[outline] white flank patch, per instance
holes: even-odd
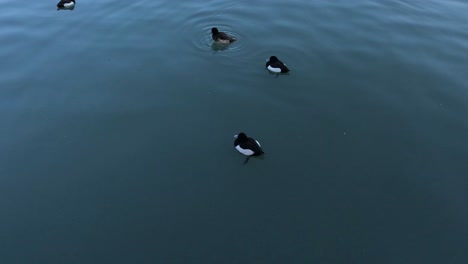
[[[267,69],[272,72],[279,73],[281,72],[281,69],[279,68],[274,68],[270,66],[268,66]]]
[[[73,2],[69,2],[71,3],[64,3],[64,7],[70,7],[74,6],[75,3]]]
[[[255,140],[260,147],[261,147],[260,143],[256,140]]]
[[[245,149],[241,148],[239,145],[235,147],[239,152],[245,155],[250,156],[254,154],[255,153],[251,150],[249,149]]]

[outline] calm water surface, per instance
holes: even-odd
[[[0,264],[26,263],[276,263],[468,263],[468,72],[468,2],[459,0],[365,0],[344,1],[306,0],[233,1],[207,0],[153,1],[79,0],[74,11],[56,11],[55,1],[28,2],[0,0],[0,209]],[[243,158],[232,146],[233,136],[241,130],[261,141],[267,154],[262,158],[254,158],[244,167]],[[212,46],[209,29],[214,26],[235,36],[239,41],[224,49]],[[265,58],[275,54],[292,69],[289,75],[274,76],[264,69]]]

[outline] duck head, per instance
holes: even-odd
[[[245,133],[241,132],[236,136],[237,139],[242,140],[248,140],[248,138]]]
[[[271,56],[269,60],[271,62],[276,62],[280,60],[275,56]]]

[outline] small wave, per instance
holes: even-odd
[[[235,5],[224,5],[216,6],[216,10],[213,10],[214,7],[193,12],[187,12],[187,16],[178,19],[176,29],[185,39],[185,41],[191,43],[195,50],[202,51],[208,53],[219,51],[233,52],[237,52],[243,49],[244,45],[242,41],[242,37],[238,32],[234,26],[238,23],[235,10],[242,7],[242,5],[237,4]],[[224,46],[220,45],[213,45],[213,41],[211,37],[211,28],[217,27],[220,31],[225,32],[238,40],[232,44]]]
[[[232,28],[226,25],[205,25],[201,30],[200,34],[197,38],[193,38],[192,43],[194,47],[199,50],[208,52],[217,51],[226,51],[235,52],[241,50],[243,47],[242,40],[241,36],[232,30]],[[217,27],[221,31],[225,32],[229,35],[238,40],[228,45],[224,45],[220,44],[214,42],[211,35],[211,27]]]

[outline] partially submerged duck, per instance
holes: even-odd
[[[212,35],[213,40],[218,43],[223,44],[229,44],[235,41],[236,41],[236,39],[223,32],[221,32],[216,28],[215,27],[211,29]]]
[[[290,71],[284,63],[279,60],[276,56],[272,56],[267,60],[266,65],[267,69],[272,72],[277,73],[286,73]]]
[[[75,0],[60,0],[59,4],[58,2],[57,4],[57,8],[62,9],[73,8],[75,4]]]
[[[234,142],[234,145],[237,150],[242,154],[248,156],[244,163],[244,164],[248,162],[249,158],[252,156],[259,156],[263,154],[265,154],[264,153],[259,142],[251,137],[246,137],[248,136],[244,133],[242,132],[237,135],[233,136],[236,138]]]

